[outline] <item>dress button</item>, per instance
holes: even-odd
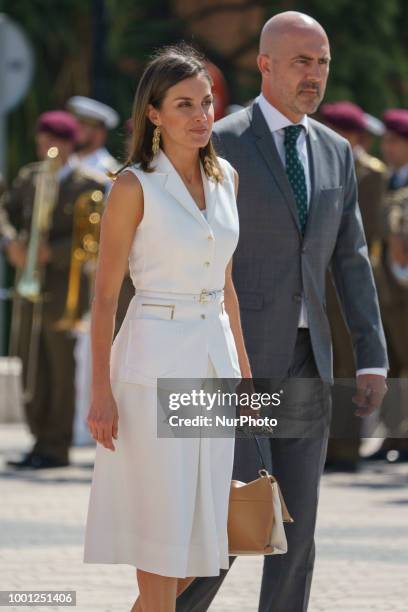
[[[213,240],[213,237],[210,235],[207,236],[208,240]]]
[[[301,252],[303,255],[306,251],[306,247],[304,245],[301,250]]]
[[[204,319],[206,318],[206,315],[205,314],[201,314],[201,318]]]
[[[204,264],[206,267],[210,266],[210,262],[209,261],[205,261],[207,262],[204,262]]]
[[[302,299],[302,295],[298,293],[293,295],[293,300],[297,302],[300,302]]]

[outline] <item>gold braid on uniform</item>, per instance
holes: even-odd
[[[406,208],[405,215],[408,215],[408,186],[387,193],[386,202],[385,201],[386,206],[389,211],[388,216],[388,227],[391,233],[397,234],[406,233],[406,229],[404,232],[404,210]]]

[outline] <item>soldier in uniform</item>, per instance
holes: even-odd
[[[345,101],[322,105],[319,111],[320,118],[349,141],[353,150],[359,195],[359,205],[362,216],[370,258],[374,259],[378,254],[379,241],[382,231],[382,213],[387,174],[386,166],[382,161],[368,154],[361,144],[368,126],[367,117],[363,110],[353,103]],[[359,459],[360,435],[361,420],[354,415],[352,399],[354,392],[352,387],[339,381],[334,390],[331,435],[328,448],[326,467],[332,470],[351,471],[357,470]],[[327,277],[327,309],[333,340],[334,374],[335,379],[353,379],[355,370],[354,358],[350,336],[344,321],[331,277]]]
[[[361,140],[360,144],[364,149],[369,154],[373,146],[374,140],[377,138],[382,138],[385,132],[385,128],[384,124],[381,120],[374,116],[368,113],[364,113],[364,116],[366,124],[366,128],[364,132],[361,136]]]
[[[118,163],[114,157],[110,154],[106,147],[106,142],[109,129],[113,129],[119,124],[119,117],[115,110],[103,103],[88,97],[82,96],[72,96],[67,103],[67,109],[77,118],[79,125],[78,139],[76,145],[76,152],[79,157],[82,164],[88,167],[93,168],[105,174],[109,172],[114,172],[119,168]]]
[[[74,114],[79,123],[79,133],[76,146],[76,152],[82,165],[98,170],[105,175],[107,193],[113,184],[109,174],[117,171],[120,167],[116,159],[111,155],[106,147],[108,131],[117,127],[119,120],[117,112],[109,106],[97,100],[83,96],[72,96],[67,103],[67,109]],[[75,359],[77,366],[77,371],[75,383],[76,393],[76,410],[74,426],[74,445],[87,445],[93,443],[86,421],[90,399],[91,368],[90,321],[90,312],[86,312],[84,316],[81,329],[77,330],[76,337]],[[117,334],[124,318],[130,301],[134,294],[134,288],[128,273],[124,278],[118,300],[115,322],[114,336]]]
[[[116,111],[107,105],[91,98],[83,96],[72,96],[67,103],[67,109],[75,115],[79,123],[79,133],[76,148],[76,152],[80,159],[81,164],[95,169],[106,174],[116,172],[119,168],[118,162],[109,152],[106,147],[106,142],[108,130],[116,128],[119,122],[119,117]],[[118,332],[127,310],[129,302],[135,292],[128,273],[124,279],[119,296],[114,335]],[[112,181],[107,176],[107,190],[111,187]]]
[[[37,154],[40,160],[44,160],[50,147],[57,147],[59,152],[58,191],[47,238],[39,245],[38,262],[43,271],[42,301],[42,312],[34,393],[32,398],[26,405],[27,422],[35,440],[33,447],[23,458],[15,461],[8,461],[8,465],[15,468],[42,468],[61,467],[69,464],[69,448],[71,443],[74,408],[74,361],[73,357],[74,341],[69,332],[57,330],[54,325],[63,315],[67,294],[73,230],[73,209],[76,199],[87,190],[96,189],[104,191],[104,177],[94,171],[78,165],[72,156],[78,131],[77,119],[65,111],[50,111],[39,116],[36,133]],[[0,203],[0,233],[5,253],[11,265],[19,271],[25,266],[36,188],[36,182],[41,162],[29,164],[22,168],[10,188],[2,197]],[[22,312],[18,351],[23,360],[23,372],[27,370],[27,357],[31,326],[32,304],[25,299],[21,299]],[[85,281],[81,293],[81,308],[89,307]]]
[[[385,112],[383,119],[386,129],[382,142],[383,155],[390,169],[384,219],[384,224],[387,230],[382,242],[382,248],[378,263],[374,268],[390,361],[390,378],[408,378],[408,302],[407,233],[408,165],[408,109],[391,109]],[[408,460],[408,442],[406,438],[389,438],[384,441],[382,448],[370,458],[373,459],[387,459],[392,462]],[[403,412],[402,418],[408,419],[407,399],[401,389],[399,404]]]

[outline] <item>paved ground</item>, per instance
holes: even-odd
[[[77,590],[77,609],[83,612],[98,610],[105,612],[128,611],[137,593],[133,567],[128,566],[90,565],[82,563],[82,546],[93,453],[92,449],[73,449],[73,467],[33,474],[11,474],[4,467],[4,457],[29,446],[29,437],[20,425],[0,425],[0,590],[46,589]],[[381,466],[365,470],[356,476],[342,475],[325,475],[322,484],[317,543],[317,559],[309,612],[408,612],[408,466]],[[212,607],[211,612],[256,612],[261,566],[261,558],[240,558],[234,565]]]

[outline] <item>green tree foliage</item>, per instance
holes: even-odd
[[[299,10],[314,16],[326,29],[331,40],[333,60],[326,100],[350,99],[360,104],[368,111],[378,115],[388,106],[406,106],[408,101],[408,3],[404,0],[297,0],[238,0],[234,3],[223,0],[194,9],[194,0],[189,0],[189,19],[181,20],[174,11],[176,4],[170,0],[50,0],[0,0],[0,12],[6,13],[23,27],[34,48],[36,64],[34,81],[27,97],[9,116],[8,177],[13,178],[19,166],[35,157],[32,137],[38,113],[63,106],[67,98],[73,94],[94,95],[115,107],[124,122],[129,116],[138,77],[149,54],[157,47],[182,39],[195,42],[221,67],[229,83],[235,102],[243,102],[257,93],[259,78],[255,68],[242,78],[239,62],[242,55],[257,46],[257,36],[238,41],[230,53],[221,57],[206,45],[205,33],[193,39],[190,33],[189,20],[201,18],[203,10],[215,14],[227,10],[233,20],[235,11],[242,12],[247,5],[259,6],[266,19],[281,10]],[[122,156],[123,127],[110,137],[110,145],[115,154]]]

